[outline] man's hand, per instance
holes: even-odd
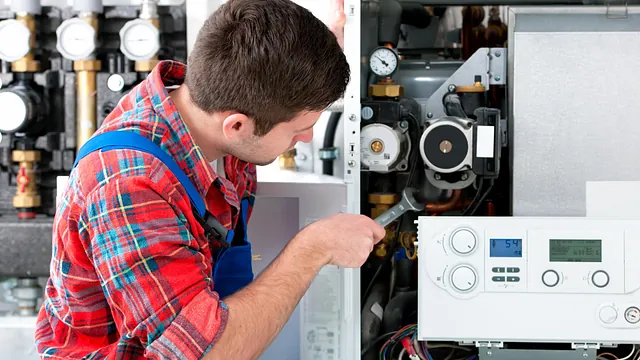
[[[330,0],[329,13],[329,22],[328,27],[334,34],[337,38],[340,45],[340,47],[344,49],[344,28],[346,21],[346,16],[344,10],[344,0]]]
[[[301,233],[301,238],[311,243],[306,245],[314,247],[326,259],[326,263],[349,268],[358,268],[362,266],[377,243],[385,237],[385,229],[372,219],[363,215],[347,214],[337,214],[314,223],[305,228]]]
[[[298,233],[277,258],[249,286],[223,300],[230,310],[226,328],[204,360],[230,359],[255,359],[259,357],[282,329],[300,300],[318,272],[326,263],[347,267],[359,267],[365,262],[373,248],[385,235],[384,228],[371,219],[361,215],[347,214],[339,214],[315,222]]]

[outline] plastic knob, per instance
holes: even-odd
[[[455,232],[451,237],[451,246],[455,252],[459,254],[464,255],[471,253],[476,247],[477,241],[476,237],[474,233],[466,229],[462,229]]]
[[[461,266],[456,268],[452,271],[451,280],[452,284],[458,291],[465,292],[469,291],[474,288],[477,282],[477,278],[476,274],[474,270],[468,266]]]
[[[553,287],[557,285],[559,282],[560,278],[558,274],[555,270],[548,270],[543,273],[542,277],[542,281],[545,285],[549,287]]]
[[[599,317],[602,322],[606,324],[612,324],[617,318],[618,314],[615,308],[611,306],[608,305],[601,308],[599,313]]]
[[[609,282],[609,275],[604,271],[600,270],[595,272],[592,276],[592,282],[595,286],[599,288],[603,288],[607,286]]]

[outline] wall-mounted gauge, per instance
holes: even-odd
[[[7,19],[9,20],[0,21],[0,59],[9,62],[14,62],[27,55],[30,49],[30,32],[26,25],[21,22],[14,19]]]
[[[74,18],[63,21],[56,31],[57,37],[56,49],[66,58],[74,61],[87,59],[95,50],[96,46],[96,34],[95,30],[90,24],[83,20],[78,18]]]
[[[399,59],[397,53],[392,49],[385,47],[379,47],[373,51],[369,59],[369,65],[372,72],[376,75],[380,77],[386,77],[391,75],[397,70],[398,66]]]
[[[148,60],[156,55],[160,47],[159,31],[153,24],[148,21],[141,19],[136,19],[128,22],[123,26],[119,33],[120,37],[120,50],[127,58],[133,61],[141,61]]]

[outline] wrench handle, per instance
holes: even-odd
[[[401,216],[408,210],[402,202],[397,204],[376,218],[374,221],[381,225],[385,227],[397,219]]]

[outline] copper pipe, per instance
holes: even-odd
[[[425,211],[430,212],[436,213],[440,213],[454,209],[459,203],[462,195],[462,190],[453,190],[451,197],[447,201],[438,203],[430,203],[425,206]]]

